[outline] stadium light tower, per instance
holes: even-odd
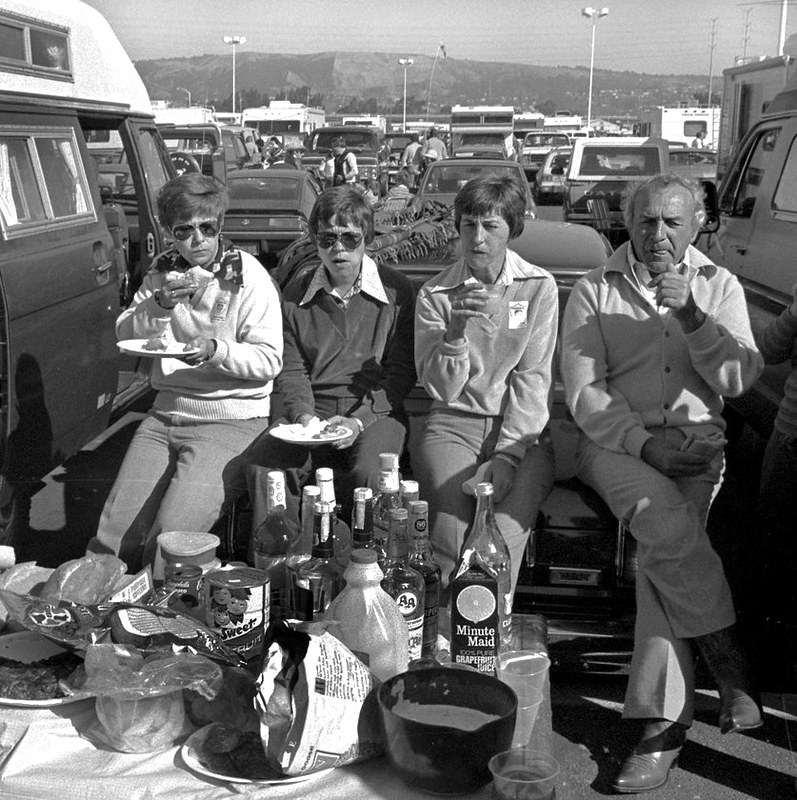
[[[597,20],[609,14],[609,7],[603,7],[599,9],[591,7],[586,7],[581,10],[581,15],[592,20],[591,49],[589,76],[588,103],[587,118],[587,135],[589,135],[589,130],[591,125],[592,109],[593,76],[594,66],[595,41]]]
[[[414,60],[411,58],[399,58],[398,63],[404,68],[403,91],[403,119],[402,130],[406,132],[406,121],[407,99],[407,69],[414,64]]]
[[[228,35],[223,37],[224,43],[232,46],[232,61],[233,65],[232,74],[232,113],[235,114],[236,110],[236,46],[244,44],[246,41],[246,37],[237,35]]]

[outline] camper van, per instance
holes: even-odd
[[[143,385],[134,366],[121,360],[113,328],[121,305],[127,303],[154,255],[165,247],[155,212],[155,194],[175,173],[154,121],[149,95],[134,67],[107,21],[93,8],[77,0],[3,0],[0,17],[0,320],[0,541],[9,516],[40,478],[106,428],[115,407]]]

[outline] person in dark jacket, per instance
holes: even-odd
[[[283,290],[284,365],[276,386],[286,420],[314,430],[320,421],[346,429],[346,437],[331,444],[295,445],[265,435],[253,450],[253,462],[285,471],[289,510],[297,504],[302,487],[318,466],[331,467],[335,473],[336,496],[345,513],[351,508],[354,487],[369,486],[376,490],[380,452],[403,452],[408,426],[403,400],[416,382],[413,330],[415,294],[411,281],[390,267],[378,266],[364,251],[374,235],[373,212],[356,188],[343,186],[326,189],[317,200],[308,222],[321,259],[317,267],[294,276]]]

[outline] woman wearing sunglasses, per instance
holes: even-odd
[[[139,426],[102,512],[98,532],[88,549],[115,552],[134,570],[154,559],[157,534],[164,530],[209,531],[219,519],[225,500],[225,485],[230,488],[236,475],[236,458],[269,424],[271,386],[282,365],[282,326],[279,291],[255,257],[238,250],[222,239],[221,228],[228,201],[227,190],[218,180],[196,173],[187,173],[165,184],[158,196],[159,218],[174,245],[154,260],[130,306],[117,318],[117,338],[145,340],[156,356],[159,347],[175,350],[188,346],[192,349],[175,357],[151,358],[151,385],[158,392],[148,416]]]
[[[326,189],[317,200],[308,221],[317,248],[320,262],[316,268],[296,275],[283,289],[284,366],[276,385],[288,422],[316,426],[319,419],[345,428],[349,434],[338,442],[307,447],[264,436],[256,450],[256,464],[285,470],[290,509],[297,507],[301,489],[316,467],[331,467],[335,473],[336,496],[346,515],[351,509],[355,486],[376,486],[380,452],[402,453],[408,424],[402,402],[415,383],[413,356],[414,289],[410,280],[391,268],[377,265],[364,251],[374,235],[373,212],[354,187],[342,186]]]
[[[446,589],[459,557],[465,533],[475,513],[475,500],[465,496],[463,482],[493,482],[496,520],[511,554],[513,593],[526,544],[540,504],[549,493],[553,480],[553,455],[548,430],[551,371],[558,321],[558,291],[550,273],[521,259],[507,244],[523,232],[525,208],[524,194],[512,179],[492,177],[471,179],[457,194],[454,205],[456,227],[460,234],[462,257],[419,290],[415,324],[415,353],[419,379],[433,400],[419,446],[413,453],[413,469],[430,510],[430,536]]]

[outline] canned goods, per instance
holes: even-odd
[[[224,643],[244,658],[249,659],[260,654],[269,617],[270,578],[266,572],[249,567],[235,567],[216,570],[208,574],[205,579],[205,620],[208,627],[215,632]]]
[[[201,589],[203,572],[201,566],[194,564],[172,563],[164,563],[164,595],[175,597],[192,606],[198,605],[201,594]]]

